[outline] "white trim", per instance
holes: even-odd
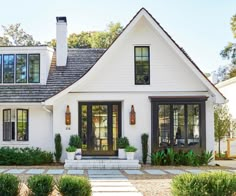
[[[231,78],[227,80],[221,82],[217,84],[216,85],[217,88],[221,88],[229,85],[233,83],[236,83],[236,77],[232,77],[234,78]]]

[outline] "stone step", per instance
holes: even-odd
[[[112,160],[108,159],[96,160],[91,159],[89,160],[85,160],[81,159],[83,160],[65,160],[64,168],[67,169],[140,169],[141,165],[139,164],[139,160],[117,160],[119,159]]]
[[[92,193],[92,196],[143,196],[143,194],[139,192],[96,192]]]
[[[98,186],[102,187],[105,186],[107,187],[112,186],[110,187],[119,186],[133,186],[130,182],[126,181],[125,182],[123,181],[114,181],[116,182],[112,181],[113,182],[109,181],[91,181],[91,186],[96,187],[94,186]]]
[[[138,192],[136,188],[133,186],[128,186],[130,187],[125,186],[117,187],[118,186],[114,186],[112,187],[92,187],[92,192]]]

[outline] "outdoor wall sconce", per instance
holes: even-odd
[[[65,119],[65,123],[67,126],[71,125],[71,115],[69,106],[68,104],[66,108]]]
[[[136,121],[136,115],[133,104],[131,107],[130,116],[130,123],[131,125],[135,125]]]

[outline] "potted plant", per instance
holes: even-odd
[[[70,160],[74,160],[75,155],[76,147],[72,146],[68,146],[66,149],[67,155],[67,159]]]
[[[117,144],[118,148],[118,158],[121,159],[125,159],[126,157],[125,149],[128,145],[129,147],[129,141],[127,137],[120,137],[122,138],[118,138]]]
[[[70,136],[69,145],[72,146],[76,147],[75,156],[76,159],[78,160],[82,158],[82,148],[81,150],[82,146],[82,143],[81,138],[77,135],[72,135]]]
[[[127,160],[134,160],[134,156],[136,151],[138,151],[136,150],[138,149],[133,146],[127,146],[125,149]]]

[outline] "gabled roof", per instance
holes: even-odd
[[[113,48],[116,43],[124,37],[126,33],[128,33],[139,20],[143,15],[150,23],[159,33],[162,37],[169,45],[190,68],[194,73],[209,90],[211,92],[211,96],[214,97],[216,103],[224,103],[226,99],[221,93],[207,78],[199,68],[193,61],[189,56],[172,38],[156,20],[145,8],[141,8],[128,24],[126,26],[123,30],[121,34],[117,37],[106,51],[97,61],[93,66],[99,66],[100,60],[101,62],[103,58],[106,58],[106,54]],[[79,85],[80,81],[84,79],[89,72],[85,74],[84,73],[84,77],[81,77],[67,88],[62,91],[57,93],[47,100],[46,101],[45,103],[48,104],[52,103],[53,101],[69,92],[78,85]],[[90,69],[91,72],[94,69]]]
[[[27,102],[29,103],[42,102],[54,95],[60,92],[73,83],[78,80],[91,68],[103,53],[104,53],[105,49],[68,49],[68,61],[67,66],[63,67],[56,67],[54,63],[51,66],[48,78],[46,85],[20,85],[16,84],[10,85],[5,85],[7,84],[0,85],[0,103],[16,103],[14,102],[21,103]]]

